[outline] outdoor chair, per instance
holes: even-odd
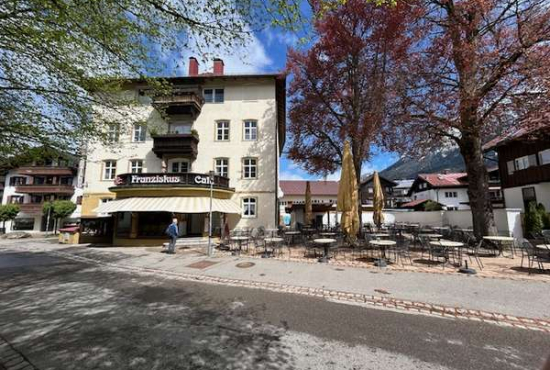
[[[400,237],[396,239],[396,244],[391,250],[390,248],[390,253],[394,253],[396,263],[401,262],[401,265],[404,266],[404,261],[408,260],[411,265],[413,265],[413,263],[410,252],[410,242],[407,238]]]
[[[550,263],[550,249],[546,248],[547,249],[538,248],[534,247],[527,239],[522,239],[521,244],[522,247],[526,252],[528,258],[529,270],[529,274],[531,274],[531,270],[536,264],[539,271],[542,272],[544,271],[544,263]]]
[[[433,245],[428,242],[429,248],[429,257],[430,261],[437,262],[441,262],[440,259],[443,259],[442,268],[444,269],[446,264],[449,260],[449,249],[445,247]]]

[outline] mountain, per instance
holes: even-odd
[[[447,170],[450,172],[465,172],[465,166],[463,158],[457,147],[452,149],[442,150],[431,153],[420,159],[411,157],[401,159],[380,173],[383,176],[389,179],[414,179],[420,173],[439,173]],[[488,156],[486,163],[486,167],[491,168],[497,166],[496,162],[490,158],[494,159],[494,155]]]

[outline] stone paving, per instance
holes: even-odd
[[[29,361],[26,357],[9,343],[0,335],[0,370],[32,370],[36,369]]]

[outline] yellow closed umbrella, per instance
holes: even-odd
[[[311,226],[312,214],[312,206],[311,195],[310,182],[308,181],[306,182],[305,201],[305,223],[307,226]]]
[[[339,186],[337,204],[337,209],[341,214],[341,224],[342,230],[348,237],[350,241],[354,242],[359,231],[360,227],[360,222],[358,212],[358,196],[357,177],[351,154],[350,144],[346,141],[344,148],[341,175]]]
[[[375,170],[373,177],[373,221],[379,229],[384,221],[383,211],[384,207],[384,195],[379,176]]]

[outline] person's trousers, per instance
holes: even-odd
[[[171,235],[169,244],[168,249],[169,252],[172,253],[176,250],[175,249],[177,238],[176,236],[172,236]]]

